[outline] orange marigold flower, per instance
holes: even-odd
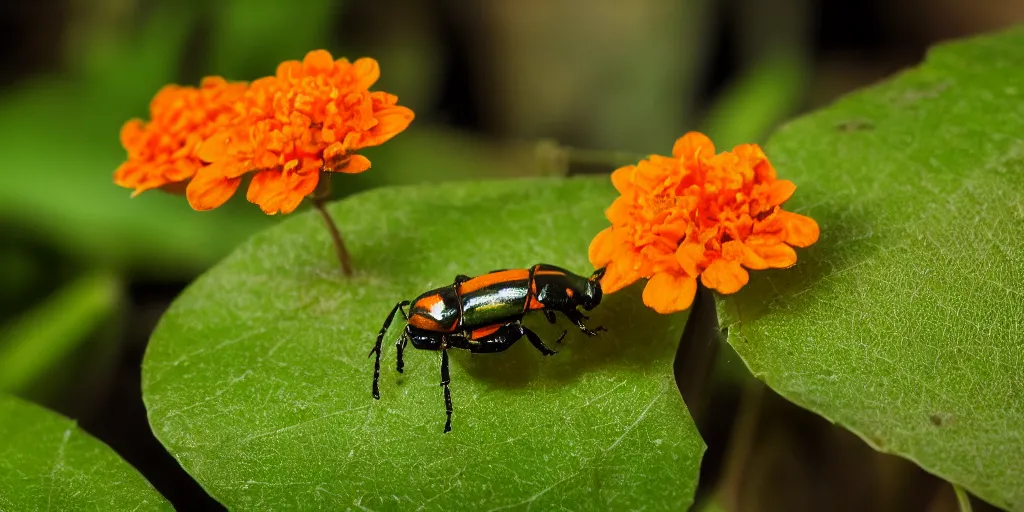
[[[245,174],[254,173],[246,197],[268,214],[289,213],[317,188],[322,172],[358,173],[370,168],[370,161],[355,151],[381,144],[406,129],[415,116],[410,109],[397,105],[397,97],[387,93],[369,91],[380,75],[379,63],[369,57],[350,62],[346,59],[334,60],[329,51],[317,50],[308,53],[303,61],[287,61],[278,66],[276,74],[247,84],[208,121],[202,122],[189,104],[180,101],[172,105],[178,115],[196,117],[197,123],[181,127],[175,133],[187,138],[188,167],[186,197],[195,210],[208,210],[220,206],[236,192]],[[132,145],[137,137],[136,128],[130,122],[125,128],[122,139],[132,161]],[[162,174],[155,168],[162,163],[146,160],[137,165],[150,176]]]
[[[128,154],[128,159],[115,171],[114,180],[117,185],[134,189],[133,196],[150,189],[168,187],[189,180],[203,164],[196,154],[201,142],[227,124],[234,115],[234,104],[247,89],[244,82],[228,82],[219,77],[207,77],[199,88],[169,85],[160,90],[150,103],[150,122],[134,119],[123,125],[120,136],[121,141]]]
[[[713,143],[703,134],[691,131],[676,141],[672,157],[653,155],[635,165],[625,166],[613,172],[611,178],[620,195],[605,213],[612,225],[601,232],[592,241],[589,252],[590,261],[596,268],[608,267],[601,283],[605,293],[612,293],[643,278],[649,279],[642,295],[645,304],[663,314],[687,309],[692,303],[699,277],[704,285],[725,294],[734,293],[749,281],[747,269],[785,268],[795,264],[797,257],[793,247],[805,247],[816,242],[820,229],[814,219],[782,210],[781,206],[796,190],[791,181],[777,179],[776,172],[759,146],[752,144],[737,145],[731,152],[716,153]]]
[[[268,214],[289,213],[317,187],[321,171],[357,173],[370,168],[370,161],[354,151],[381,144],[404,130],[415,117],[410,109],[397,105],[397,97],[388,93],[368,91],[381,74],[376,60],[364,58],[351,63],[346,59],[334,60],[329,52],[318,50],[307,54],[303,61],[287,61],[280,65],[275,76],[257,80],[249,88],[233,125],[213,135],[201,145],[199,156],[207,164],[187,188],[187,198],[196,210],[205,210],[220,206],[238,188],[242,174],[255,172],[246,197]]]

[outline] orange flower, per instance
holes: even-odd
[[[725,294],[734,293],[749,281],[747,269],[784,268],[794,265],[797,258],[792,246],[805,247],[817,241],[819,229],[814,219],[782,210],[781,206],[796,190],[791,181],[777,179],[775,170],[759,146],[752,144],[738,145],[733,151],[716,154],[712,142],[701,133],[689,132],[675,142],[672,158],[657,155],[614,171],[611,178],[620,195],[605,213],[612,225],[599,233],[591,243],[589,257],[595,268],[608,267],[601,283],[605,293],[612,293],[642,278],[649,279],[642,295],[645,304],[663,314],[686,309],[692,304],[699,276],[704,285]]]
[[[411,109],[397,105],[397,97],[388,93],[368,91],[380,75],[379,65],[374,59],[364,58],[352,63],[345,59],[335,61],[328,51],[318,50],[308,53],[303,61],[287,61],[278,66],[276,74],[251,82],[230,105],[229,112],[218,112],[217,122],[193,127],[189,149],[191,170],[185,196],[195,210],[208,210],[220,206],[234,194],[247,173],[254,173],[246,197],[268,214],[289,213],[317,188],[322,172],[358,173],[370,168],[370,161],[355,151],[381,144],[405,129],[415,117]],[[188,105],[178,105],[179,110],[188,111]],[[143,167],[153,174],[152,166]]]
[[[150,104],[151,121],[131,120],[122,127],[120,139],[128,154],[128,160],[115,171],[114,180],[117,185],[134,189],[133,196],[149,189],[172,186],[190,179],[203,164],[196,155],[198,147],[203,140],[227,124],[233,115],[233,106],[246,90],[246,83],[230,83],[219,77],[207,77],[198,88],[169,85],[160,90]]]

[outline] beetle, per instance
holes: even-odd
[[[527,269],[509,269],[497,270],[475,277],[457,275],[452,284],[425,292],[411,301],[404,300],[396,304],[386,318],[369,356],[376,355],[372,387],[372,396],[378,400],[381,353],[383,340],[397,313],[401,312],[407,323],[396,344],[396,370],[401,374],[404,370],[403,352],[409,342],[417,349],[441,351],[441,376],[446,412],[445,434],[451,430],[452,403],[449,385],[450,379],[447,349],[463,349],[475,353],[493,353],[505,351],[524,336],[544,355],[555,354],[536,333],[522,324],[523,317],[531,311],[541,311],[550,324],[556,324],[556,312],[562,313],[584,333],[592,337],[605,330],[602,326],[591,329],[583,322],[589,318],[578,309],[591,310],[599,305],[603,295],[600,280],[606,269],[598,269],[588,279],[553,265],[537,264]],[[556,342],[560,343],[567,332],[563,331]]]

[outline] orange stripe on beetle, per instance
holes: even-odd
[[[410,316],[408,323],[413,326],[422,329],[434,332],[451,332],[453,329],[446,328],[432,318],[419,314],[414,314]]]
[[[488,326],[473,330],[470,335],[470,340],[478,340],[482,338],[490,335],[498,331],[502,326],[502,324],[496,324],[494,325]]]
[[[437,307],[439,303],[443,307],[444,299],[438,294],[434,294],[420,299],[412,306],[417,309],[421,309],[430,311]]]
[[[539,270],[535,272],[534,276],[556,275],[562,276],[566,275],[564,272],[552,270]]]
[[[460,284],[458,291],[459,295],[464,295],[492,285],[512,281],[527,280],[530,276],[530,271],[523,269],[518,269],[514,270],[508,270],[487,274],[471,279]]]

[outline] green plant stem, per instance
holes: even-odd
[[[345,245],[339,229],[327,210],[325,205],[331,194],[331,179],[330,175],[326,173],[322,173],[318,184],[310,198],[314,206],[321,215],[327,227],[333,242],[337,256],[342,267],[342,271],[346,277],[350,277],[353,272],[350,256]]]
[[[759,380],[751,379],[744,387],[742,392],[739,413],[732,430],[729,443],[729,452],[724,473],[725,479],[722,485],[726,507],[730,510],[738,510],[742,483],[748,466],[751,460],[763,408],[763,399],[765,391],[765,385]]]
[[[952,486],[957,499],[958,504],[960,512],[972,512],[972,508],[969,495],[962,487],[952,482]]]

